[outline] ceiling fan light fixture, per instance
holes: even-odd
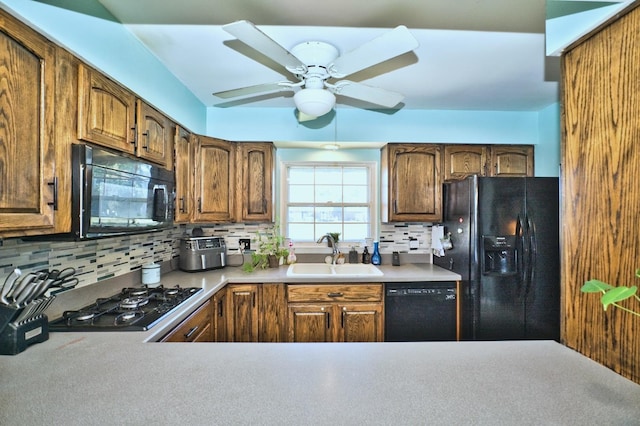
[[[336,101],[335,95],[327,90],[323,89],[300,89],[294,96],[294,102],[298,110],[304,114],[311,116],[318,117],[325,115],[334,108]]]

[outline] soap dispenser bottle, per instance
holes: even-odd
[[[371,263],[370,252],[369,254],[368,248],[369,247],[365,246],[363,251],[362,258],[362,262],[363,264],[367,264]]]
[[[374,265],[380,265],[381,263],[381,257],[379,251],[379,242],[375,240],[374,245],[374,249],[373,253],[371,257],[371,263]]]
[[[357,264],[358,262],[358,254],[354,246],[352,246],[350,251],[349,252],[349,263],[352,264]]]

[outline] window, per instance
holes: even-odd
[[[297,242],[314,242],[327,233],[340,233],[340,241],[359,242],[376,233],[373,227],[377,218],[374,213],[375,197],[373,192],[375,171],[372,163],[287,163],[283,165],[285,177],[282,187],[284,201],[282,207],[283,229],[286,236]]]

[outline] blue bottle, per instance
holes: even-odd
[[[381,263],[381,257],[379,251],[379,242],[375,240],[374,244],[374,248],[373,253],[371,257],[371,263],[374,265],[380,265]]]

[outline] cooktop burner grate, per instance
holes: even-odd
[[[143,287],[125,288],[119,293],[107,298],[97,298],[95,303],[78,310],[65,311],[62,317],[49,323],[49,331],[147,331],[189,298],[199,293],[203,288],[160,287],[151,288],[144,286]]]

